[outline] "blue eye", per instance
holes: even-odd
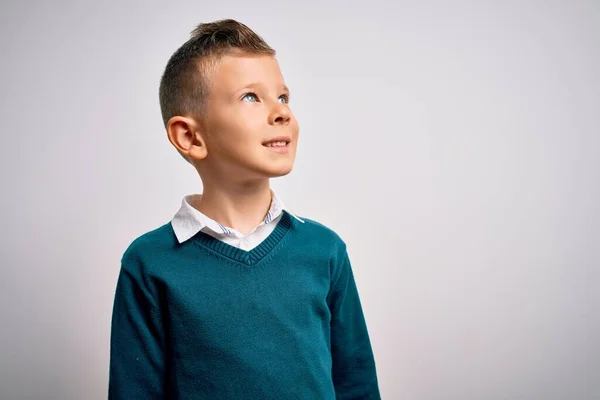
[[[244,96],[242,99],[250,102],[256,102],[258,100],[256,95],[253,93],[249,93],[245,95]],[[254,99],[252,100],[245,100],[247,99]]]
[[[279,97],[279,100],[283,100],[284,101],[279,101],[283,104],[288,104],[289,102],[289,96],[288,94],[284,94]]]

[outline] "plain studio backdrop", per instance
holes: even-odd
[[[371,336],[383,399],[439,400],[450,399],[584,400],[600,398],[600,154],[600,4],[596,1],[438,1],[414,2],[227,2],[213,1],[149,2],[3,1],[1,7],[0,34],[2,215],[0,302],[0,398],[5,399],[104,399],[107,394],[110,325],[113,297],[122,254],[134,238],[171,220],[184,195],[203,191],[197,174],[169,144],[159,115],[158,84],[167,60],[198,23],[231,17],[247,24],[275,48],[292,97],[291,104],[300,122],[300,142],[294,172],[271,183],[294,212],[332,227],[347,243]]]

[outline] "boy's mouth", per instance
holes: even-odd
[[[288,137],[284,136],[279,136],[281,137],[276,137],[269,140],[265,142],[263,142],[263,146],[267,147],[271,151],[282,153],[287,153],[289,150],[289,144],[292,140]]]
[[[284,141],[280,142],[271,142],[265,145],[262,146],[266,147],[269,150],[274,152],[283,153],[287,153],[289,150],[289,143]]]

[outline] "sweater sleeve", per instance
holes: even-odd
[[[123,258],[115,291],[111,328],[108,396],[109,400],[161,399],[165,399],[165,368],[164,343],[165,333],[161,322],[160,309],[157,305],[156,296],[143,273],[140,259],[127,253]]]
[[[331,341],[332,363],[332,375],[337,399],[381,399],[380,395],[374,358],[364,316],[348,254],[345,249],[342,256],[336,261],[332,271],[330,291],[328,297],[328,302],[331,314]]]

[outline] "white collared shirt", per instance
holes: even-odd
[[[304,221],[291,212],[278,197],[275,192],[271,188],[272,198],[271,205],[265,217],[261,223],[254,228],[246,235],[244,235],[233,228],[224,226],[218,222],[210,218],[192,206],[191,203],[200,201],[202,194],[193,194],[185,196],[182,201],[180,208],[172,219],[171,224],[178,240],[181,243],[189,239],[201,231],[210,235],[226,243],[241,249],[248,251],[257,246],[270,235],[281,218],[284,210],[299,221],[304,223]]]

